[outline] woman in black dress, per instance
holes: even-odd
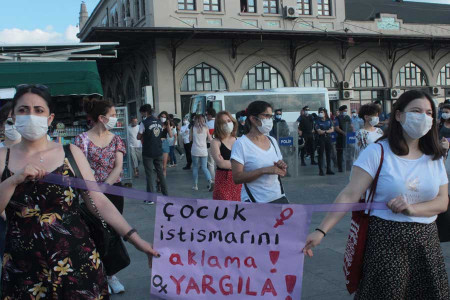
[[[84,222],[79,213],[77,191],[71,188],[39,182],[47,173],[73,177],[73,171],[65,156],[63,146],[47,140],[47,129],[55,117],[51,112],[51,97],[47,88],[40,85],[24,85],[17,88],[17,92],[13,100],[13,109],[16,128],[22,135],[22,141],[9,149],[0,149],[0,173],[2,174],[0,186],[0,212],[6,211],[8,225],[2,275],[2,299],[42,299],[46,298],[67,300],[74,299],[109,299],[106,278],[101,260]],[[149,263],[153,255],[157,255],[150,245],[139,236],[124,219],[114,206],[103,194],[95,192],[82,193],[90,210],[95,214],[95,210],[90,204],[90,195],[103,219],[121,235],[127,237],[135,247],[148,255]],[[95,181],[87,161],[82,151],[75,146],[71,146],[71,150],[85,180]]]

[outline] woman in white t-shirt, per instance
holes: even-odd
[[[232,174],[235,184],[244,184],[241,193],[241,201],[266,203],[271,202],[284,203],[288,203],[281,182],[279,178],[286,175],[287,166],[282,160],[282,155],[275,139],[269,136],[269,134],[273,126],[273,109],[269,103],[262,101],[255,101],[250,104],[244,113],[247,117],[245,124],[245,134],[234,143],[231,156]]]
[[[383,131],[379,128],[375,127],[379,122],[379,117],[380,109],[378,105],[374,104],[366,104],[361,106],[359,112],[359,116],[364,122],[364,127],[357,131],[356,136],[356,147],[354,157],[355,162],[359,155],[368,145],[373,143],[383,136]]]
[[[335,203],[356,203],[371,185],[380,163],[382,146],[384,150],[384,159],[378,181],[374,202],[386,203],[389,209],[371,211],[364,256],[362,279],[359,283],[355,299],[450,299],[448,280],[435,222],[437,215],[448,209],[448,181],[443,162],[443,143],[439,142],[436,125],[436,109],[431,97],[422,91],[413,90],[404,93],[395,104],[387,131],[379,143],[370,145],[360,155],[354,166],[350,182],[336,199]],[[339,212],[330,212],[316,230],[309,235],[303,252],[312,257],[312,248],[318,245],[326,234],[341,220],[345,213]]]
[[[190,140],[193,142],[191,152],[193,164],[193,179],[194,181],[193,190],[198,190],[198,170],[200,166],[207,180],[208,184],[208,190],[211,190],[212,182],[211,175],[207,167],[208,152],[207,147],[207,141],[211,141],[211,137],[208,126],[206,125],[206,121],[204,115],[196,115],[194,118],[194,125],[190,131]]]

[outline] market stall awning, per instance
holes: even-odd
[[[94,94],[103,95],[102,87],[96,61],[65,61],[63,62],[6,62],[0,63],[0,89],[7,88],[13,88],[20,84],[42,84],[48,86],[53,97],[54,96],[85,95],[92,95]]]

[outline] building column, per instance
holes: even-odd
[[[154,94],[155,98],[155,110],[159,112],[164,110],[170,113],[179,113],[180,108],[179,99],[179,91],[175,91],[176,95],[174,93],[174,78],[172,60],[172,50],[170,47],[170,41],[157,41],[155,43],[155,55],[153,59],[152,69],[153,69]]]

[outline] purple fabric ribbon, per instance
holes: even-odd
[[[139,200],[143,200],[157,202],[158,195],[154,193],[150,193],[140,190],[116,186],[98,182],[85,180],[79,178],[67,177],[50,173],[43,178],[40,182],[44,182],[68,187],[113,195]],[[370,209],[384,210],[388,210],[386,203],[375,202],[370,204],[366,203],[351,203],[329,204],[325,204],[303,205],[305,209],[311,212],[339,212],[358,211]]]
[[[95,192],[97,192],[130,198],[140,200],[144,200],[156,202],[157,194],[147,192],[135,189],[127,188],[111,185],[105,183],[101,183],[94,181],[90,181],[72,177],[67,177],[55,174],[50,173],[44,177],[41,181],[42,182],[64,186],[79,189]]]

